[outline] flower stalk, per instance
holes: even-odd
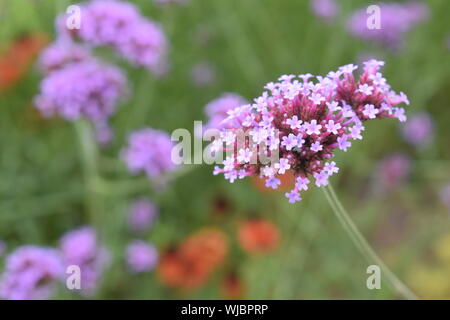
[[[323,188],[325,195],[336,216],[357,248],[366,258],[370,263],[374,263],[379,266],[391,286],[401,295],[406,299],[411,300],[415,300],[419,298],[394,274],[372,248],[363,236],[339,200],[331,184]]]
[[[98,212],[99,210],[98,194],[102,193],[102,184],[98,172],[97,162],[98,152],[91,125],[85,120],[79,120],[74,123],[75,129],[78,139],[80,147],[80,151],[84,181],[86,188],[85,193],[87,208],[91,220],[96,226]]]

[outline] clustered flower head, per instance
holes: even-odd
[[[380,3],[376,4],[380,7],[380,28],[369,29],[367,25],[368,15],[365,8],[356,11],[351,17],[348,24],[349,31],[354,35],[369,41],[374,41],[380,44],[397,50],[402,45],[405,34],[417,24],[427,18],[428,14],[428,9],[424,3],[412,1],[404,3]]]
[[[94,122],[104,123],[113,113],[116,109],[117,103],[126,91],[126,79],[123,73],[116,67],[104,64],[92,59],[66,65],[65,67],[52,72],[42,81],[40,93],[35,99],[36,105],[43,115],[47,117],[57,115],[65,119],[73,121],[82,117],[86,117]]]
[[[213,174],[223,173],[226,179],[232,183],[247,176],[258,175],[266,179],[266,185],[274,189],[278,188],[280,181],[279,176],[290,170],[294,172],[296,179],[295,187],[285,195],[291,203],[301,200],[300,191],[307,190],[313,176],[317,187],[328,185],[328,179],[340,170],[332,159],[337,148],[346,152],[354,140],[362,140],[363,121],[380,118],[395,118],[406,122],[405,110],[397,105],[403,102],[409,104],[406,95],[402,93],[398,94],[391,90],[386,80],[379,71],[384,62],[371,60],[364,63],[363,72],[357,80],[352,73],[358,68],[352,64],[341,67],[335,72],[330,72],[326,77],[316,76],[317,82],[309,80],[314,77],[310,74],[294,75],[284,75],[279,78],[279,82],[269,83],[265,86],[266,91],[251,104],[244,105],[228,112],[228,118],[223,121],[229,127],[221,130],[220,138],[213,141],[211,150],[220,151],[224,144],[227,155],[222,168],[216,167]],[[249,139],[238,141],[243,131]],[[267,158],[276,160],[265,161]]]
[[[159,25],[141,15],[137,7],[133,4],[117,0],[94,0],[80,5],[81,11],[80,29],[68,29],[66,24],[68,17],[61,14],[56,20],[57,40],[43,51],[39,60],[39,66],[41,71],[45,76],[41,84],[41,92],[35,99],[35,104],[42,114],[47,117],[57,115],[70,121],[77,120],[82,117],[89,119],[94,124],[96,139],[101,145],[105,145],[111,141],[114,135],[108,121],[117,108],[118,103],[127,92],[127,81],[126,77],[119,68],[104,63],[93,56],[92,49],[101,46],[107,46],[112,48],[133,65],[140,67],[145,67],[157,75],[161,75],[167,71],[167,38]]]
[[[247,101],[241,96],[237,94],[233,93],[223,93],[221,96],[213,100],[206,105],[205,108],[206,113],[210,121],[204,126],[204,129],[221,129],[225,128],[232,127],[232,124],[224,121],[228,116],[228,112],[247,103]]]
[[[109,253],[105,247],[101,246],[98,242],[96,231],[90,227],[84,227],[67,232],[61,239],[60,246],[65,266],[74,265],[80,266],[81,276],[82,293],[85,295],[90,295],[96,290],[103,271],[109,263]]]
[[[63,20],[57,24],[60,34],[73,37],[93,46],[109,46],[115,49],[121,56],[134,65],[145,67],[157,75],[163,74],[167,69],[167,53],[168,45],[166,37],[160,26],[155,22],[142,16],[136,6],[132,3],[115,0],[96,0],[81,5],[81,12],[82,20],[80,29],[68,30]]]
[[[130,228],[134,231],[144,231],[151,227],[157,215],[157,209],[153,202],[146,198],[142,198],[133,202],[129,211],[128,216],[128,223]]]
[[[121,155],[131,173],[136,174],[142,171],[146,173],[149,178],[158,178],[164,174],[175,170],[177,166],[172,160],[171,155],[174,144],[171,140],[170,136],[166,132],[149,128],[145,128],[131,133],[129,137],[128,146],[122,150]]]
[[[40,71],[44,74],[48,74],[55,70],[59,70],[66,66],[71,64],[93,59],[90,50],[69,40],[58,40],[47,47],[41,52],[38,63]]]
[[[421,148],[425,147],[430,143],[433,138],[434,132],[434,125],[432,117],[428,113],[422,112],[411,117],[403,126],[402,131],[404,137],[406,141],[412,145],[417,148]]]
[[[50,248],[34,246],[23,246],[18,248],[6,258],[5,271],[0,281],[0,297],[4,299],[15,300],[46,299],[50,297],[53,292],[56,282],[61,278],[64,273],[63,263],[57,250]]]
[[[126,251],[128,267],[134,272],[138,273],[152,270],[155,266],[157,262],[158,258],[158,252],[154,246],[146,242],[140,240],[136,240],[129,244]]]

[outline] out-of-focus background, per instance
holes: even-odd
[[[90,123],[43,117],[33,104],[44,76],[37,67],[39,54],[56,39],[55,20],[73,2],[60,0],[0,0],[0,268],[3,284],[3,298],[108,299],[211,299],[215,298],[236,299],[388,299],[401,298],[383,279],[381,290],[368,290],[366,284],[368,263],[355,247],[335,217],[320,188],[313,188],[302,194],[303,202],[289,204],[282,192],[268,190],[259,180],[249,178],[230,184],[221,177],[212,175],[212,165],[187,165],[165,182],[151,181],[143,174],[131,175],[120,156],[131,132],[148,126],[169,133],[178,128],[185,128],[194,133],[194,120],[208,121],[204,106],[226,92],[237,93],[249,102],[260,95],[265,84],[284,74],[310,73],[323,76],[342,65],[376,58],[386,62],[382,72],[394,90],[406,92],[411,103],[407,108],[408,121],[404,123],[389,119],[367,123],[363,141],[354,142],[348,153],[337,152],[336,160],[342,170],[330,180],[340,199],[369,242],[392,269],[420,298],[450,298],[450,152],[448,138],[450,134],[450,2],[445,0],[384,2],[408,7],[398,14],[390,7],[382,6],[381,16],[386,28],[376,36],[350,23],[357,9],[365,13],[367,1],[247,0],[127,1],[136,6],[143,17],[159,23],[168,40],[167,73],[158,77],[144,67],[134,66],[116,56],[108,46],[94,50],[97,57],[125,71],[128,91],[108,123],[115,136],[105,146],[93,140]],[[82,255],[82,289],[89,282],[89,290],[69,290],[66,286],[67,273],[50,267],[49,254],[56,256]],[[39,280],[25,282],[27,263],[40,271],[29,272]]]

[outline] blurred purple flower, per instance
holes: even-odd
[[[151,227],[157,215],[157,208],[149,199],[145,198],[141,198],[133,203],[129,211],[128,219],[128,223],[130,227],[133,231],[144,231]]]
[[[143,66],[147,68],[157,76],[161,76],[167,73],[168,69],[167,52],[168,47],[166,37],[159,25],[151,21],[143,20],[130,26],[128,39],[122,43],[117,47],[118,51],[131,63],[136,66]]]
[[[311,6],[312,10],[316,16],[326,20],[330,20],[332,19],[337,15],[338,11],[336,0],[311,0]]]
[[[64,261],[66,267],[70,265],[76,265],[80,267],[81,273],[81,290],[84,295],[89,295],[93,294],[97,287],[102,273],[103,271],[109,263],[110,258],[107,249],[99,244],[95,230],[91,227],[83,227],[78,229],[70,231],[61,238],[60,245]]]
[[[146,18],[141,15],[138,9],[134,4],[127,2],[115,0],[95,0],[81,5],[82,19],[82,27],[78,30],[67,30],[65,24],[61,22],[56,24],[59,30],[59,34],[63,37],[74,36],[88,44],[95,46],[111,46],[116,50],[127,60],[135,66],[143,66],[158,75],[163,74],[167,69],[167,53],[168,45],[166,37],[160,26],[151,20]]]
[[[405,180],[410,173],[411,169],[411,159],[407,156],[403,154],[398,153],[394,153],[385,157],[378,163],[377,168],[375,172],[376,176],[378,191],[382,193],[387,193],[392,191],[399,187]]]
[[[449,209],[450,211],[450,183],[443,188],[442,189],[440,193],[440,197],[442,201]]]
[[[423,112],[410,117],[408,121],[402,126],[402,132],[404,137],[407,142],[414,146],[418,148],[422,148],[429,144],[432,141],[434,133],[434,125],[432,117],[427,113]]]
[[[53,71],[61,69],[67,65],[73,63],[75,63],[92,59],[90,51],[82,46],[76,44],[69,40],[60,40],[53,43],[43,50],[39,58],[39,68],[42,73],[47,74]]]
[[[220,130],[226,128],[230,124],[223,121],[229,116],[227,112],[234,109],[239,107],[248,103],[244,98],[237,94],[233,93],[223,93],[221,96],[215,99],[208,103],[205,107],[205,111],[210,121],[205,125],[205,129],[210,129],[212,128]]]
[[[366,7],[356,11],[351,17],[349,21],[348,28],[351,33],[356,36],[364,39],[368,41],[375,41],[382,45],[395,49],[401,48],[405,34],[417,24],[428,17],[428,8],[424,3],[413,1],[404,3],[377,3],[381,10],[380,24],[380,29],[369,29],[366,24],[369,17],[366,11]]]
[[[82,117],[86,117],[94,122],[102,121],[106,121],[111,114],[115,111],[119,100],[126,91],[126,78],[120,69],[112,66],[105,65],[95,61],[84,61],[68,65],[62,69],[52,72],[42,81],[40,94],[35,99],[35,104],[44,116],[49,116],[58,115],[65,119],[73,121]]]
[[[191,70],[190,77],[193,83],[198,87],[205,87],[215,81],[216,75],[215,69],[208,63],[206,62],[202,62],[193,66]]]
[[[152,270],[155,266],[157,262],[158,258],[158,253],[155,247],[150,244],[140,240],[136,240],[129,244],[126,251],[128,268],[134,272],[144,272]]]
[[[46,299],[50,298],[54,291],[56,282],[63,276],[64,271],[60,255],[58,251],[51,248],[39,247],[30,245],[17,248],[14,252],[9,255],[6,260],[4,273],[0,282],[0,297],[5,299],[16,300],[23,300]]]
[[[128,146],[121,151],[121,156],[131,173],[135,174],[141,171],[145,172],[149,178],[157,178],[168,172],[174,171],[178,166],[173,162],[171,157],[172,149],[174,145],[170,137],[166,132],[149,128],[145,128],[134,132],[129,137]]]
[[[128,36],[127,31],[130,25],[140,20],[140,15],[138,10],[134,4],[118,0],[94,0],[78,4],[81,9],[81,24],[80,29],[67,29],[67,16],[65,13],[58,16],[55,21],[55,26],[58,39],[66,41],[81,40],[86,44],[93,47],[100,46],[110,46],[116,48],[115,46],[126,41]]]

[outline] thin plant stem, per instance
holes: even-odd
[[[372,248],[358,229],[337,197],[331,184],[323,189],[326,197],[335,214],[355,245],[367,259],[370,263],[374,263],[380,267],[387,280],[394,289],[405,298],[411,300],[415,300],[419,298],[394,274]]]
[[[96,226],[100,224],[99,217],[101,209],[98,197],[101,192],[101,186],[97,165],[98,151],[91,124],[84,120],[77,120],[74,124],[80,147],[80,158],[82,165],[83,175],[85,186],[85,194],[87,209],[91,222]]]

